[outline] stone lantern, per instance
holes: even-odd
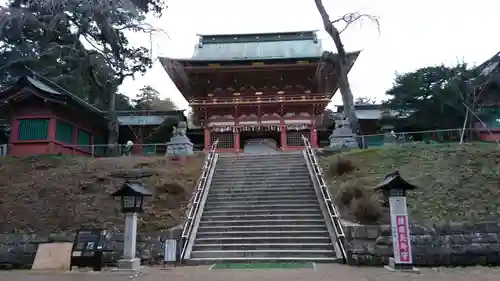
[[[140,268],[140,259],[136,258],[136,247],[137,225],[137,214],[143,211],[144,197],[148,196],[152,196],[152,193],[147,190],[139,180],[127,180],[120,189],[113,193],[111,196],[116,197],[120,197],[121,206],[121,210],[125,215],[124,245],[123,258],[118,261],[118,270],[126,270],[135,271]]]

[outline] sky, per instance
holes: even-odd
[[[500,2],[491,0],[460,1],[441,0],[398,1],[394,0],[323,0],[326,9],[333,20],[349,12],[361,12],[379,17],[380,29],[368,19],[350,26],[341,36],[347,51],[362,50],[349,76],[354,97],[371,97],[379,101],[385,100],[385,93],[391,86],[397,73],[410,72],[422,67],[441,64],[451,65],[464,61],[471,64],[480,64],[491,57],[500,50],[500,37],[495,27],[498,26],[497,14],[500,9]],[[148,18],[148,22],[158,30],[151,35],[137,34],[128,34],[130,41],[135,45],[141,45],[151,49],[155,65],[144,75],[136,75],[135,79],[126,80],[119,90],[132,98],[145,85],[150,85],[161,93],[162,98],[171,98],[180,109],[187,109],[189,105],[171,81],[156,57],[161,56],[180,58],[188,58],[193,54],[195,45],[198,41],[196,34],[221,34],[254,33],[319,30],[318,36],[325,50],[336,51],[333,42],[322,28],[322,22],[313,0],[254,0],[250,1],[234,0],[167,0],[168,8],[160,19]],[[340,93],[336,92],[329,107],[341,104]]]

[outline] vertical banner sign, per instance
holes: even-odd
[[[391,218],[391,226],[393,243],[394,259],[396,264],[412,264],[411,241],[408,219],[406,200],[406,197],[390,197],[389,200],[390,204]]]

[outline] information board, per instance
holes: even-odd
[[[102,229],[82,229],[77,231],[74,241],[71,256],[71,263],[70,267],[74,266],[83,267],[92,267],[96,271],[101,271],[103,264],[103,248],[107,231]]]

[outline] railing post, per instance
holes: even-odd
[[[202,169],[201,175],[197,183],[194,194],[191,198],[190,204],[191,204],[188,215],[184,224],[181,236],[181,250],[180,261],[184,260],[192,234],[193,227],[195,227],[195,220],[198,214],[199,210],[200,203],[202,203],[203,197],[207,190],[207,186],[209,179],[210,174],[213,167],[215,156],[216,150],[219,140],[217,139],[211,146]]]
[[[336,241],[343,259],[347,263],[347,257],[344,245],[344,240],[345,236],[340,219],[339,215],[336,209],[328,187],[325,182],[321,173],[321,169],[317,160],[317,159],[308,139],[302,134],[302,138],[304,142],[304,145],[307,158],[306,161],[311,165],[314,178],[318,186],[321,190],[323,201],[328,211],[328,215],[332,224],[333,230],[335,231]]]

